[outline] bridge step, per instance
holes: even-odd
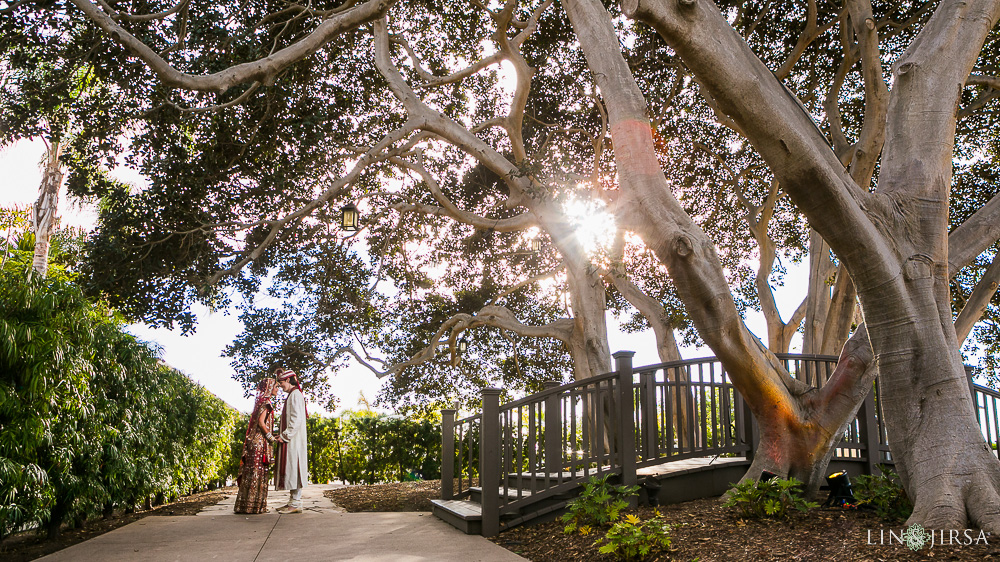
[[[570,500],[564,500],[555,502],[540,509],[537,509],[516,517],[501,520],[501,531],[506,530],[529,521],[536,523],[541,523],[554,520],[561,515],[562,511],[568,504]]]
[[[497,489],[498,490],[500,498],[506,496],[506,499],[511,500],[530,497],[533,493],[529,490],[507,487],[506,494],[502,487]],[[477,503],[481,503],[482,497],[482,487],[470,487],[470,499]]]
[[[449,500],[431,499],[432,513],[439,518],[467,534],[481,534],[482,524],[482,507],[479,503],[468,500]]]

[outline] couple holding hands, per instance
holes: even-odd
[[[278,514],[302,513],[302,488],[308,484],[306,423],[307,415],[304,396],[297,376],[293,371],[277,368],[274,378],[266,378],[257,385],[258,392],[246,432],[238,478],[238,492],[234,509],[236,513],[254,514],[267,512],[268,481],[272,462],[276,460],[275,490],[290,490],[290,497],[287,505],[277,509]],[[281,415],[278,433],[273,435],[274,409],[273,399],[279,389],[288,394]],[[272,443],[278,443],[278,454],[273,453]]]

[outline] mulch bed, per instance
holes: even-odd
[[[441,480],[349,486],[325,491],[324,495],[337,505],[349,512],[378,512],[431,511],[430,500],[440,498]]]
[[[805,513],[796,512],[784,521],[765,520],[743,521],[733,511],[722,507],[718,497],[659,507],[664,520],[670,527],[671,546],[668,551],[651,554],[646,560],[667,561],[803,561],[828,562],[879,561],[1000,560],[1000,537],[987,537],[988,544],[966,545],[963,534],[951,546],[927,545],[915,553],[896,540],[891,544],[879,544],[884,531],[884,542],[888,543],[890,529],[899,536],[904,529],[903,523],[883,521],[870,511],[817,508]],[[496,543],[534,562],[552,562],[590,560],[614,560],[611,556],[601,555],[593,544],[604,533],[596,530],[588,536],[563,534],[563,524],[557,521],[538,525],[517,527],[491,539]],[[654,508],[641,507],[634,511],[642,520],[654,516]]]
[[[228,487],[194,494],[181,498],[174,502],[162,505],[149,510],[132,513],[116,513],[111,518],[88,521],[82,528],[72,529],[64,528],[58,539],[49,541],[44,533],[28,532],[13,535],[0,543],[0,560],[7,562],[25,562],[39,558],[150,516],[187,516],[196,515],[205,507],[214,505],[236,492],[237,487]]]

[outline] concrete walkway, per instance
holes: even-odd
[[[258,515],[233,514],[234,495],[194,516],[151,516],[40,559],[47,561],[128,561],[155,562],[201,560],[254,562],[294,560],[298,562],[337,560],[407,562],[430,561],[473,561],[492,562],[517,561],[525,559],[479,536],[466,535],[426,512],[378,513],[346,513],[322,495],[324,491],[335,486],[312,485],[303,492],[304,514],[279,515],[272,510],[288,501],[288,492],[270,492],[268,500],[270,512]]]

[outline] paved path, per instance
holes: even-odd
[[[155,562],[205,560],[258,562],[295,560],[299,562],[338,560],[407,562],[430,561],[478,561],[487,562],[524,561],[521,557],[479,536],[466,535],[426,512],[380,513],[346,513],[323,496],[323,491],[334,486],[313,485],[305,489],[303,494],[304,514],[278,515],[273,509],[287,502],[288,492],[270,492],[268,503],[272,510],[260,515],[233,514],[234,495],[194,516],[151,516],[42,558],[46,562],[71,561],[128,561]]]

